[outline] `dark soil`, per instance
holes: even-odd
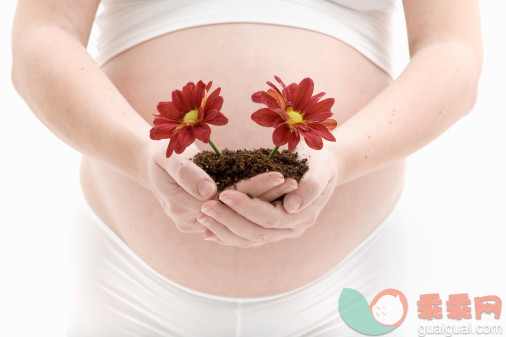
[[[250,178],[264,172],[275,171],[280,173],[286,178],[292,178],[299,182],[304,174],[308,169],[305,158],[300,160],[297,159],[298,153],[292,153],[286,150],[276,153],[272,159],[268,159],[272,149],[262,148],[253,150],[240,150],[232,151],[224,149],[220,158],[214,151],[202,151],[193,157],[193,162],[209,174],[209,175],[216,183],[219,191],[244,179]]]

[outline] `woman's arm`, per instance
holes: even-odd
[[[74,148],[83,153],[99,159],[137,181],[142,182],[139,156],[148,138],[150,125],[140,117],[96,64],[85,49],[100,0],[19,0],[15,16],[12,37],[12,48],[13,54],[12,77],[15,88],[36,115],[55,135]]]
[[[478,0],[404,0],[404,5],[411,60],[400,76],[372,100],[344,123],[333,131],[337,142],[324,145],[332,152],[336,165],[335,169],[327,165],[327,171],[334,171],[321,176],[336,177],[337,185],[343,184],[406,157],[433,140],[471,110],[477,99],[478,83],[482,67],[482,46],[480,18]],[[301,183],[298,190],[287,195],[284,199],[284,205],[287,211],[294,212],[300,211],[312,203],[322,192],[327,184],[319,179],[310,179]]]
[[[150,126],[131,106],[86,51],[86,45],[100,0],[19,0],[13,28],[13,56],[12,77],[16,89],[40,120],[57,136],[78,151],[101,161],[150,189],[181,232],[204,232],[205,228],[196,221],[203,201],[213,198],[217,191],[216,183],[199,167],[187,159],[199,151],[194,143],[181,155],[174,154],[169,158],[165,157],[167,143],[151,141],[149,135]],[[241,190],[245,193],[250,193],[264,200],[277,199],[280,195],[294,190],[294,184],[273,173],[257,177],[242,185]]]
[[[13,30],[13,61],[12,74],[15,87],[41,121],[57,136],[72,147],[83,153],[101,161],[150,189],[181,232],[205,232],[205,228],[196,221],[202,202],[213,197],[217,190],[216,184],[204,171],[181,155],[165,158],[166,144],[149,140],[150,126],[130,105],[90,56],[85,49],[99,0],[21,0],[18,4]],[[194,144],[184,155],[193,154],[199,150]]]
[[[337,141],[333,146],[339,162],[338,184],[349,181],[409,155],[433,140],[471,110],[477,99],[478,83],[482,67],[482,47],[479,8],[477,0],[404,0],[404,5],[411,60],[400,76],[390,85],[334,132]]]

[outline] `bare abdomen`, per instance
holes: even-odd
[[[213,88],[221,87],[224,103],[222,111],[231,121],[225,126],[212,128],[212,141],[221,148],[252,148],[272,146],[272,129],[263,128],[251,121],[250,114],[260,107],[251,101],[251,93],[266,89],[265,81],[273,81],[273,75],[279,75],[286,83],[298,82],[306,76],[314,79],[316,92],[325,92],[336,100],[333,111],[340,125],[392,81],[387,75],[351,47],[329,36],[296,28],[258,24],[221,24],[187,29],[162,36],[139,45],[119,55],[106,64],[103,69],[131,104],[146,120],[151,121],[157,102],[171,99],[172,90],[179,89],[189,81],[213,81]],[[128,178],[84,156],[81,171],[83,191],[91,206],[106,223],[145,261],[164,276],[187,287],[200,291],[223,296],[248,297],[268,296],[294,289],[308,283],[325,273],[342,259],[385,218],[395,204],[403,184],[404,162],[400,162],[338,187],[315,224],[298,239],[287,239],[256,248],[242,249],[204,241],[202,234],[181,233],[163,211],[151,193]],[[209,149],[207,144],[199,144],[200,149]]]

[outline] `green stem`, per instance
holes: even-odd
[[[276,146],[271,153],[268,158],[271,159],[273,158],[279,148],[279,146]]]
[[[215,145],[210,139],[209,142],[209,143],[214,150],[218,156],[222,156],[221,152],[218,149]]]

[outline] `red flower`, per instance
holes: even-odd
[[[212,85],[212,81],[206,85],[200,80],[196,85],[192,82],[187,83],[181,90],[174,90],[172,93],[172,102],[158,102],[157,109],[160,115],[155,115],[154,126],[150,131],[150,138],[154,140],[170,139],[166,154],[166,158],[170,157],[173,151],[178,154],[182,153],[186,148],[194,142],[196,138],[205,143],[209,143],[210,139],[211,130],[208,124],[217,125],[223,125],[227,124],[228,120],[220,111],[223,103],[223,97],[219,96],[221,88],[216,89],[208,97],[208,92]]]
[[[333,115],[330,110],[334,103],[334,98],[329,98],[319,102],[319,99],[326,94],[322,92],[312,97],[314,86],[312,78],[305,78],[299,84],[293,83],[287,86],[282,81],[279,77],[275,76],[275,79],[282,85],[282,92],[274,84],[266,82],[272,89],[257,92],[252,95],[253,102],[265,104],[268,107],[260,109],[253,113],[251,117],[253,121],[262,126],[275,128],[272,138],[273,142],[276,146],[281,146],[288,143],[288,148],[290,152],[294,151],[300,140],[300,135],[304,138],[307,145],[311,148],[319,150],[323,147],[323,143],[322,138],[331,141],[337,141],[330,132],[338,125],[335,119],[327,119]]]

